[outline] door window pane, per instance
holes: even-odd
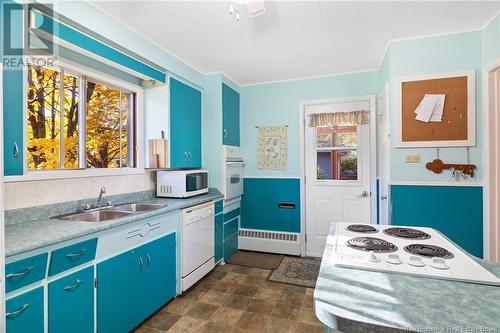
[[[358,160],[357,156],[358,134],[356,125],[336,125],[332,126],[316,127],[316,134],[317,180],[358,180]]]

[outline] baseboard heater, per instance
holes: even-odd
[[[258,251],[265,252],[286,254],[295,255],[301,255],[300,242],[300,233],[292,233],[271,231],[251,229],[239,229],[239,249],[244,250]]]

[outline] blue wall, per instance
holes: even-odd
[[[437,229],[467,251],[478,257],[482,257],[483,251],[483,214],[482,210],[483,200],[482,187],[468,186],[457,187],[453,186],[409,186],[391,185],[392,207],[392,224],[407,226],[422,226]]]
[[[244,193],[241,204],[241,220],[240,224],[242,228],[268,230],[290,232],[300,232],[300,179],[280,179],[258,178],[245,178],[244,183]],[[294,203],[296,208],[292,209],[279,208],[277,203]]]

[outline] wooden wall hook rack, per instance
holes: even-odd
[[[448,169],[452,169],[461,171],[465,174],[467,174],[473,177],[476,166],[471,164],[449,164],[443,163],[443,161],[439,159],[434,159],[433,161],[426,164],[426,168],[429,170],[433,171],[435,173],[441,173],[443,170]]]

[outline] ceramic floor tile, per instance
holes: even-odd
[[[156,329],[158,330],[165,331],[172,327],[181,317],[180,315],[162,311],[160,311],[153,316],[144,323],[143,326]]]
[[[208,304],[217,305],[222,306],[230,294],[223,293],[215,290],[210,290],[202,296],[200,300],[200,302]]]
[[[323,333],[326,331],[325,330],[324,326],[314,325],[312,325],[305,323],[298,322],[296,325],[295,329],[295,333]]]
[[[297,286],[293,285],[286,285],[284,288],[284,290],[292,292],[305,294],[308,288],[306,287]]]
[[[235,265],[234,266],[232,269],[232,272],[243,274],[249,274],[251,272],[252,268],[250,267]]]
[[[232,282],[221,280],[223,281],[219,281],[212,289],[213,290],[226,293],[232,293],[239,285],[239,283],[237,282],[232,281]]]
[[[264,330],[264,332],[269,333],[293,333],[295,329],[295,322],[292,320],[282,318],[274,317],[271,316],[268,321]]]
[[[274,308],[271,314],[271,315],[275,317],[284,318],[292,320],[297,320],[300,314],[300,312],[301,308],[297,306],[291,305],[289,304],[277,303]]]
[[[248,306],[252,299],[252,297],[236,295],[230,295],[226,300],[223,305],[223,306],[240,310],[246,310],[247,306]]]
[[[216,272],[230,272],[232,269],[233,268],[232,265],[228,264],[224,264],[226,265],[217,265],[215,269]]]
[[[303,301],[302,306],[308,308],[313,308],[314,301],[313,296],[314,295],[308,295],[306,294]]]
[[[218,280],[211,278],[208,278],[204,279],[200,282],[197,285],[197,287],[201,289],[208,290],[212,289],[218,282],[220,280]]]
[[[233,294],[238,295],[244,296],[248,296],[252,297],[257,293],[258,287],[249,285],[241,284],[234,290]]]
[[[259,287],[265,283],[266,280],[267,279],[256,276],[251,275],[247,275],[242,281],[241,283],[243,284],[255,286]]]
[[[208,304],[202,303],[196,303],[185,315],[187,316],[205,320],[207,320],[216,312],[219,307],[215,305]]]
[[[267,290],[263,289],[259,289],[254,297],[260,299],[273,303],[273,304],[277,302],[280,297],[280,294],[278,293],[274,293],[270,292]]]
[[[321,323],[314,313],[313,309],[312,308],[302,307],[300,313],[298,320],[300,322],[301,322],[314,325],[322,325]]]
[[[175,299],[162,309],[162,311],[166,311],[172,313],[180,315],[183,315],[193,307],[197,302],[197,301],[183,297],[179,298],[179,297]]]
[[[294,292],[289,290],[284,290],[278,299],[278,302],[298,306],[302,306],[303,301],[305,294],[303,293]]]
[[[285,285],[279,283],[267,281],[265,283],[261,285],[261,290],[265,290],[271,293],[275,293],[280,294],[283,292]]]
[[[256,298],[254,297],[248,306],[246,310],[246,311],[263,314],[268,315],[270,315],[276,303],[277,302]]]
[[[221,307],[211,316],[210,321],[220,325],[225,326],[231,327],[236,325],[236,324],[239,320],[243,311],[235,309],[223,307]]]
[[[235,326],[244,329],[249,330],[253,330],[261,332],[264,328],[266,324],[269,317],[268,315],[259,314],[257,313],[247,312],[243,312],[239,320]]]
[[[184,294],[180,297],[186,298],[184,299],[200,300],[207,291],[206,289],[201,288],[197,286],[195,286],[195,287]]]
[[[231,282],[240,283],[244,280],[245,276],[245,274],[241,274],[232,272],[228,272],[224,277],[222,280],[223,281]]]
[[[196,333],[200,331],[205,324],[207,322],[201,319],[184,316],[177,321],[167,332],[172,333]]]
[[[224,326],[211,322],[207,322],[200,331],[200,333],[231,333],[231,327]]]
[[[160,333],[161,331],[156,329],[147,327],[145,326],[141,326],[134,330],[133,333]]]

